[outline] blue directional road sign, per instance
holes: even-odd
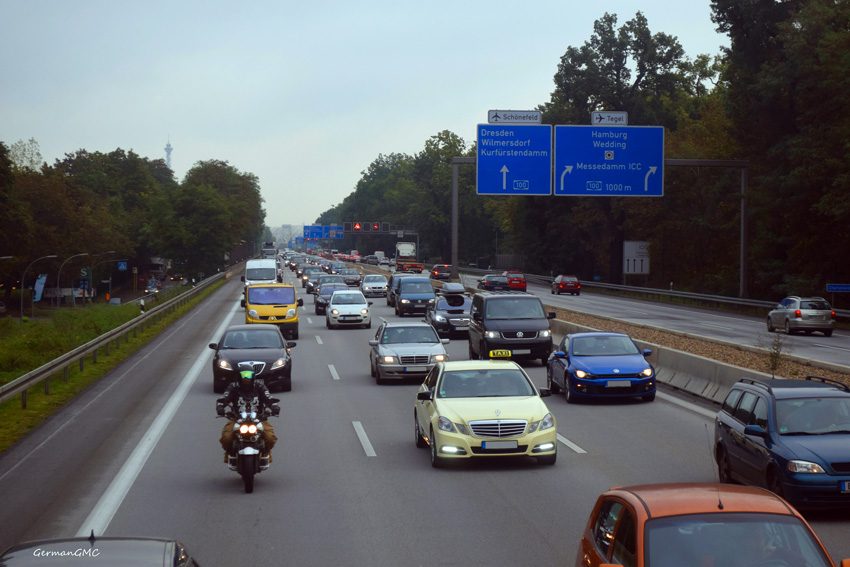
[[[554,192],[555,196],[652,197],[663,197],[664,157],[664,128],[656,126],[555,126]]]
[[[826,292],[850,292],[850,284],[831,284],[829,282],[826,286]]]
[[[303,236],[306,239],[321,239],[323,235],[323,229],[322,225],[304,225]]]
[[[551,195],[552,177],[552,126],[546,125],[478,124],[477,129],[477,195]]]
[[[327,239],[343,239],[343,225],[322,225],[322,238]]]

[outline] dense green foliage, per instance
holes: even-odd
[[[258,180],[253,174],[241,172],[226,162],[213,160],[196,163],[180,184],[162,160],[151,160],[120,149],[108,153],[77,151],[50,165],[39,163],[40,157],[35,140],[14,143],[10,149],[0,141],[0,256],[15,256],[0,263],[0,273],[6,299],[29,262],[44,255],[56,254],[58,259],[44,261],[37,268],[48,272],[49,278],[56,278],[59,262],[85,251],[91,255],[78,265],[91,265],[122,257],[142,272],[152,256],[171,259],[175,270],[185,274],[212,273],[224,264],[226,255],[241,242],[258,242],[264,233],[264,213]],[[31,285],[35,269],[28,274],[26,285]]]
[[[617,17],[606,13],[595,23],[591,38],[581,46],[568,48],[558,63],[550,100],[540,105],[546,124],[587,124],[592,110],[628,110],[630,124],[664,125],[666,158],[745,159],[750,163],[747,194],[747,288],[750,296],[772,299],[786,293],[823,294],[826,281],[850,281],[850,264],[845,260],[850,244],[850,198],[847,194],[850,166],[845,158],[850,142],[850,98],[843,96],[850,86],[850,3],[846,0],[714,0],[711,7],[718,30],[729,35],[731,46],[720,55],[688,58],[676,37],[652,31],[641,12],[618,27]],[[496,253],[521,256],[524,270],[535,273],[572,272],[583,278],[622,282],[622,241],[645,240],[652,244],[652,275],[629,282],[666,288],[671,281],[679,289],[734,295],[738,293],[741,210],[740,171],[733,169],[666,167],[664,197],[659,199],[534,197],[476,197],[473,167],[461,166],[459,255],[462,260],[496,264]],[[364,173],[351,196],[318,217],[317,224],[333,224],[355,219],[380,219],[418,231],[423,258],[447,261],[450,257],[451,157],[476,155],[474,149],[453,133],[444,130],[428,140],[419,154],[379,156]],[[363,249],[362,240],[343,243]]]

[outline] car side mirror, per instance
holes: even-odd
[[[243,299],[240,302],[240,306],[244,309],[246,304],[245,299]]]
[[[567,355],[565,351],[561,351],[559,350],[552,353],[552,355],[556,358],[561,358],[559,359],[567,358]]]
[[[292,341],[287,341],[285,346],[286,346],[287,349],[289,349],[293,348],[297,346],[297,343]]]
[[[243,274],[241,277],[241,281],[244,282],[245,282],[245,277]]]
[[[379,343],[380,342],[376,339],[370,339],[368,342],[369,345],[375,347],[373,346],[377,346]]]
[[[373,302],[367,302],[368,307],[369,306],[373,305]]]
[[[218,347],[217,343],[209,343],[208,347],[211,349],[216,350]]]
[[[540,397],[547,397],[551,396],[551,390],[547,388],[541,388],[540,390],[539,388]]]
[[[473,320],[480,322],[481,320],[481,314],[477,312],[472,315]]]
[[[440,341],[443,344],[448,344],[450,343],[450,339],[448,338],[441,338]]]
[[[840,567],[850,567],[850,559],[846,559],[846,558],[841,560]]]
[[[643,351],[643,355],[644,357],[648,357],[652,355],[653,352],[652,349],[644,349]]]
[[[556,313],[554,312],[550,312],[548,313],[547,314],[547,319],[555,319],[556,317]]]
[[[429,390],[427,391],[423,391],[418,393],[417,396],[417,400],[424,401],[429,401],[433,400],[433,392]]]
[[[744,429],[744,434],[749,436],[753,436],[760,437],[766,439],[768,438],[768,434],[766,430],[762,426],[758,425],[746,425]]]
[[[303,300],[304,299],[300,298],[297,301],[297,305],[299,306],[303,306]]]

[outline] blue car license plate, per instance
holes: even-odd
[[[841,492],[844,493],[850,493],[850,481],[841,481],[840,486]]]
[[[517,449],[518,445],[517,441],[482,441],[482,449]]]

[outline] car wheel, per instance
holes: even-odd
[[[215,393],[222,393],[225,391],[226,387],[224,384],[214,380],[213,385],[214,394]]]
[[[487,360],[489,359],[489,355],[487,351],[487,347],[486,343],[482,343],[479,348],[478,356],[478,360]]]
[[[833,330],[829,329],[830,330],[826,330],[822,331],[825,337],[831,337],[833,333]]]
[[[292,384],[291,377],[287,377],[283,383],[282,388],[281,386],[281,391],[288,392],[292,391]]]
[[[769,316],[767,319],[767,332],[772,333],[776,331],[776,330]]]
[[[369,329],[371,329],[371,318],[370,320],[365,326],[364,324],[364,328]]]
[[[768,471],[766,482],[768,489],[778,496],[784,497],[784,492],[782,484],[780,475],[774,467],[770,467]]]
[[[652,393],[642,396],[641,399],[646,402],[650,402],[654,400],[657,393],[653,392]]]
[[[789,335],[795,334],[794,333],[790,326],[790,323],[787,319],[785,322],[784,329],[786,334]]]
[[[332,324],[331,324],[329,319],[327,317],[326,319],[326,326],[328,329],[332,329]]]
[[[381,374],[381,371],[379,367],[377,367],[376,366],[374,378],[375,376],[375,381],[377,385],[381,385],[385,384],[385,380],[383,378]]]
[[[554,454],[537,457],[537,464],[550,466],[555,464],[557,459],[557,449]]]
[[[468,345],[468,356],[469,360],[475,360],[476,358],[475,354],[471,345],[471,340]]]
[[[577,292],[573,295],[578,296],[580,295],[580,292]]]
[[[732,483],[733,481],[730,469],[730,464],[728,460],[728,455],[723,447],[719,447],[717,453],[718,479],[720,483]]]
[[[433,468],[443,468],[445,465],[445,459],[438,456],[437,449],[437,441],[434,435],[433,429],[430,429],[430,450],[431,464]]]
[[[555,290],[554,289],[550,289],[550,293],[553,294],[555,294]]]
[[[291,336],[292,340],[298,340],[299,336],[299,330],[297,327],[293,332],[292,330]]]
[[[418,423],[418,419],[416,411],[414,411],[414,424],[415,440],[415,444],[417,448],[424,448],[428,446],[421,434],[420,428]]]
[[[565,375],[564,381],[564,385],[563,392],[566,403],[570,404],[576,402],[575,396],[572,395],[569,381]]]
[[[554,381],[551,373],[551,369],[547,364],[546,376],[547,374],[547,387],[551,392],[552,394],[556,394],[560,393],[560,388]]]

